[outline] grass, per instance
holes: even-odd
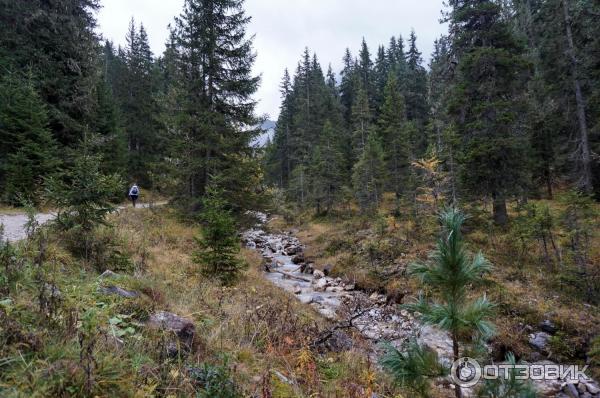
[[[98,231],[97,236],[112,236],[114,245],[100,246],[106,250],[117,250],[129,259],[130,269],[119,271],[118,278],[100,279],[99,273],[110,266],[102,261],[84,261],[70,255],[61,235],[51,233],[44,252],[42,266],[36,265],[41,246],[34,242],[19,244],[7,265],[10,272],[0,286],[0,397],[81,397],[85,396],[116,397],[168,396],[181,397],[217,393],[207,390],[206,376],[218,384],[220,396],[260,396],[270,393],[275,397],[364,397],[370,391],[377,391],[383,397],[395,397],[400,392],[364,355],[361,339],[355,335],[356,346],[345,352],[310,351],[306,348],[328,324],[313,310],[265,280],[260,271],[261,257],[254,251],[242,250],[241,255],[250,266],[236,286],[226,289],[213,280],[201,277],[197,267],[191,260],[197,228],[182,222],[175,211],[163,206],[160,210],[127,209],[110,217],[113,227]],[[197,331],[190,352],[168,357],[165,350],[175,337],[143,326],[150,314],[159,310],[172,312],[192,320]],[[113,285],[139,292],[141,297],[134,299],[103,295],[98,288]],[[39,299],[45,283],[55,285],[60,291],[60,300]],[[230,386],[239,395],[224,395]]]

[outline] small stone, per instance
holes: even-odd
[[[346,284],[348,285],[344,285],[343,289],[346,291],[351,291],[355,290],[355,285],[353,284]]]
[[[305,258],[303,253],[301,253],[296,255],[292,258],[292,262],[295,264],[300,264],[305,262]]]
[[[115,286],[109,286],[107,287],[100,287],[99,290],[101,293],[109,295],[117,295],[126,298],[136,298],[140,296],[139,292],[131,291]]]
[[[530,337],[529,342],[532,347],[542,352],[545,352],[549,341],[551,337],[548,333],[544,332],[539,332],[537,333],[531,334]]]
[[[298,295],[302,293],[302,289],[300,287],[296,287],[294,290],[294,294]]]
[[[544,320],[539,326],[541,330],[545,332],[550,334],[554,334],[556,333],[558,329],[557,328],[552,321],[548,320]]]
[[[183,344],[185,349],[189,350],[192,346],[195,333],[195,326],[193,322],[176,314],[164,311],[158,311],[150,316],[147,324],[150,328],[166,330],[167,331],[174,332]]]
[[[103,272],[99,277],[104,279],[105,278],[116,278],[120,276],[116,273],[110,270],[107,270]]]
[[[326,300],[320,295],[313,295],[311,299],[311,302],[314,303],[322,303]]]
[[[301,251],[299,247],[295,246],[287,246],[285,250],[285,254],[289,256],[298,254]]]
[[[585,383],[578,383],[577,388],[579,392],[580,393],[582,394],[587,392],[587,388]]]
[[[55,300],[59,300],[63,297],[61,292],[56,285],[48,283],[44,283],[44,293],[46,297]]]

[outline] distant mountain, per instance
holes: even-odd
[[[273,138],[276,125],[276,121],[266,120],[260,127],[263,132],[253,141],[252,146],[254,147],[261,148],[265,146],[269,140]]]

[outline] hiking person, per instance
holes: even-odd
[[[136,206],[136,202],[139,196],[140,191],[139,188],[135,182],[131,187],[129,191],[129,197],[132,202],[134,209]]]

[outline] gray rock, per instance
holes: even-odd
[[[101,293],[109,295],[117,295],[126,298],[136,298],[140,296],[139,292],[131,291],[115,286],[109,286],[107,287],[100,287],[99,290]]]
[[[586,393],[587,392],[587,388],[585,383],[580,382],[577,386],[577,390],[578,390],[580,394]]]
[[[547,352],[547,346],[549,341],[551,337],[548,333],[544,332],[539,332],[530,335],[529,342],[532,347],[542,352]]]
[[[595,395],[600,394],[600,389],[597,385],[590,383],[586,383],[586,386],[587,390],[590,394]]]
[[[313,295],[311,299],[311,302],[314,303],[322,303],[326,300],[320,295]]]
[[[546,318],[539,326],[542,331],[553,335],[554,334],[556,333],[558,329],[553,322],[547,319]]]
[[[325,291],[329,284],[328,280],[326,278],[322,278],[317,280],[316,279],[315,285],[314,283],[313,289],[318,292],[323,292]]]
[[[112,278],[116,278],[120,276],[116,273],[110,270],[105,270],[99,277],[100,278],[105,279]]]
[[[286,255],[288,255],[289,256],[298,254],[301,250],[299,247],[291,245],[291,246],[286,247],[285,251]]]
[[[154,329],[161,329],[175,333],[181,341],[185,344],[185,348],[188,349],[191,347],[195,333],[195,326],[192,321],[176,314],[164,311],[160,311],[151,315],[146,325]]]
[[[295,264],[300,264],[305,262],[305,258],[303,253],[299,253],[292,258],[292,262]]]
[[[568,383],[563,387],[563,391],[571,398],[579,398],[579,393],[577,389],[573,384],[569,383]]]
[[[44,283],[44,295],[48,298],[54,300],[61,300],[62,296],[62,294],[58,287],[56,285],[48,283]]]

